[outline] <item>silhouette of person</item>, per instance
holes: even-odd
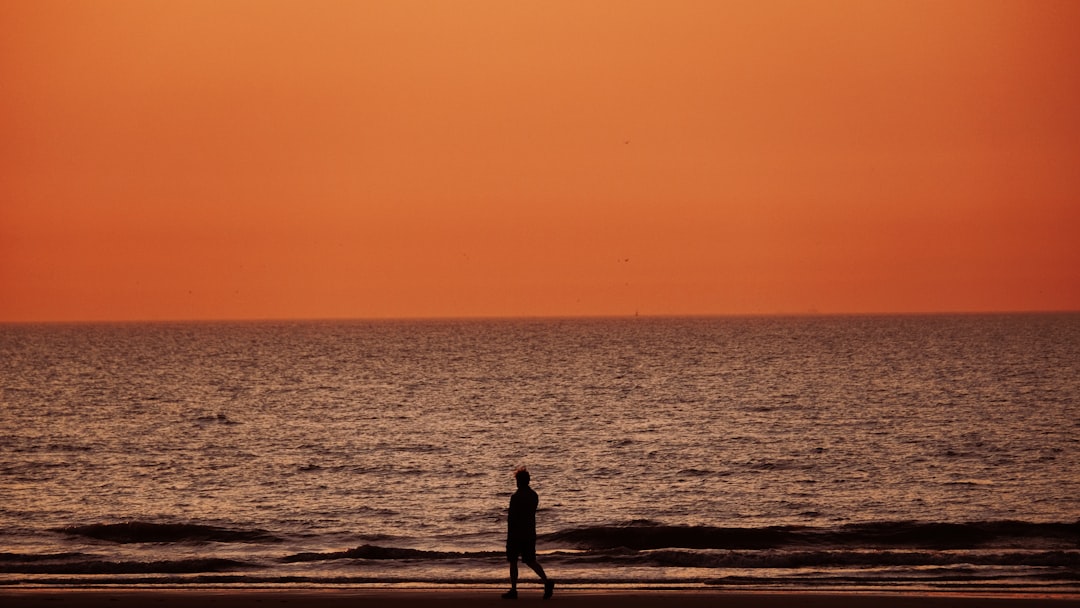
[[[551,599],[555,583],[549,580],[540,564],[536,560],[535,542],[536,538],[536,512],[539,500],[537,493],[530,486],[530,473],[523,467],[514,472],[518,490],[511,497],[508,510],[506,552],[509,563],[511,589],[501,596],[505,599],[517,599],[518,557],[535,572],[544,584],[544,599]]]

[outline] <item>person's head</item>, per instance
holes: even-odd
[[[525,467],[519,467],[515,472],[515,477],[518,487],[521,488],[528,487],[531,479],[530,474]]]

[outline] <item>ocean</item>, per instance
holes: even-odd
[[[240,586],[459,585],[505,587],[505,516],[516,466],[528,466],[541,501],[538,519],[540,561],[559,586],[970,590],[1080,593],[1080,314],[953,315],[0,325],[0,584],[11,586],[121,585]],[[536,580],[523,568],[522,585]]]

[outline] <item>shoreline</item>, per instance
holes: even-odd
[[[339,589],[313,588],[157,588],[36,588],[0,588],[0,604],[10,608],[24,608],[61,605],[91,608],[125,608],[152,604],[160,608],[170,608],[193,605],[238,608],[265,608],[265,604],[317,606],[321,608],[372,606],[391,604],[404,607],[437,605],[447,607],[508,604],[500,597],[503,587],[446,588],[442,587],[406,588],[361,588]],[[1080,594],[994,592],[842,591],[761,591],[705,589],[605,589],[572,587],[564,590],[557,587],[552,603],[595,608],[645,608],[675,605],[692,607],[722,605],[728,608],[769,608],[794,605],[810,607],[867,608],[947,607],[968,608],[1000,606],[1005,607],[1080,607]],[[541,602],[541,588],[522,584],[517,602]]]

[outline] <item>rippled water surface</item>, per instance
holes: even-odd
[[[958,316],[73,325],[0,325],[0,495],[0,550],[17,563],[69,551],[107,560],[203,558],[263,559],[259,567],[277,573],[294,567],[266,563],[303,552],[339,552],[362,545],[478,553],[499,551],[514,466],[528,464],[541,499],[539,526],[551,550],[573,547],[555,533],[625,524],[762,530],[775,525],[828,529],[879,522],[980,522],[1075,523],[1080,517],[1080,315],[974,315]],[[121,543],[72,534],[66,527],[127,522],[265,531],[275,542]],[[31,568],[8,567],[18,579]],[[333,564],[339,570],[358,567],[351,561]]]

